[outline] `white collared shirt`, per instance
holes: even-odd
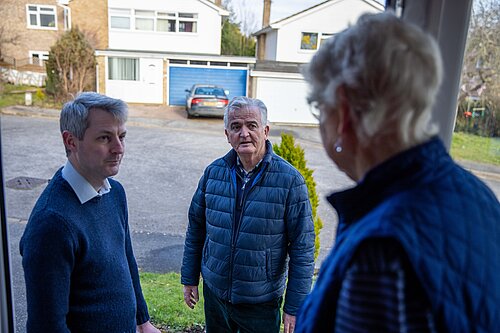
[[[64,166],[62,170],[62,176],[70,185],[79,199],[82,205],[83,204],[97,196],[101,196],[105,194],[110,192],[111,186],[108,180],[109,179],[105,179],[102,187],[97,192],[93,187],[83,176],[78,173],[69,160],[68,160]]]

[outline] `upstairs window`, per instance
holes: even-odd
[[[109,13],[110,29],[116,29],[159,32],[171,32],[176,33],[180,32],[187,33],[196,33],[197,29],[198,13],[183,13],[147,10],[138,10],[114,8],[110,8]]]
[[[301,42],[301,46],[300,49],[303,50],[317,50],[318,46],[318,33],[304,32],[302,32]]]
[[[131,18],[130,9],[119,9],[113,8],[109,10],[110,14],[110,27],[114,29],[123,29],[130,30],[131,26]]]
[[[57,30],[56,8],[57,7],[53,6],[29,4],[26,6],[27,10],[27,24],[29,28]]]
[[[186,32],[193,33],[197,32],[197,20],[198,16],[197,14],[189,13],[178,13],[179,19],[178,18],[179,23],[179,32]]]
[[[135,10],[135,28],[136,30],[147,31],[154,31],[155,21],[155,11],[139,10]]]

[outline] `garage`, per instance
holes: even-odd
[[[229,91],[229,98],[236,96],[247,96],[247,78],[248,70],[245,63],[245,68],[219,68],[213,67],[175,66],[169,66],[168,93],[168,105],[185,105],[186,89],[190,89],[193,84],[211,84],[220,86]]]
[[[266,105],[268,109],[268,121],[276,123],[317,124],[317,120],[312,115],[306,100],[306,96],[308,89],[307,84],[300,74],[278,73],[264,73],[252,72],[255,88],[255,97],[263,101]]]

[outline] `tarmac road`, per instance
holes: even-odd
[[[226,153],[230,148],[224,135],[222,119],[198,119],[188,120],[178,111],[165,115],[163,109],[132,107],[127,128],[126,153],[119,173],[116,177],[124,186],[128,196],[129,219],[136,258],[141,270],[151,272],[179,272],[182,258],[184,236],[187,224],[187,211],[193,193],[205,167],[214,159]],[[5,188],[14,290],[17,332],[25,332],[26,310],[24,283],[18,246],[19,240],[34,203],[44,188],[47,181],[66,160],[58,126],[58,111],[16,107],[2,110],[1,126],[4,181],[9,185],[11,180],[20,179],[26,189]],[[324,223],[321,233],[321,252],[316,265],[318,268],[333,244],[337,217],[324,198],[331,192],[354,184],[332,164],[324,152],[317,127],[271,125],[270,142],[279,143],[281,131],[292,133],[304,150],[309,168],[313,169],[320,201],[318,212]],[[466,164],[467,168],[472,169],[490,185],[496,194],[500,195],[500,169],[482,165]],[[26,177],[30,181],[29,185],[25,181]]]

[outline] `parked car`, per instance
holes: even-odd
[[[222,117],[224,114],[224,110],[228,103],[228,96],[229,92],[221,87],[213,85],[199,84],[194,84],[190,90],[186,89],[187,94],[186,97],[186,109],[188,118],[191,118],[195,116],[211,116]]]

